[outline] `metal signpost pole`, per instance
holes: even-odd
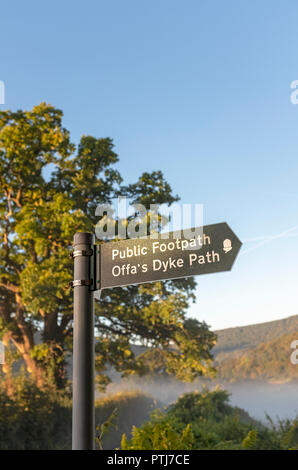
[[[99,299],[101,289],[117,287],[204,274],[227,271],[231,270],[242,243],[225,222],[202,227],[190,233],[197,233],[192,238],[178,237],[177,232],[170,232],[166,238],[162,237],[151,239],[132,239],[109,243],[105,243],[99,246],[94,246],[94,236],[89,233],[76,233],[74,237],[74,250],[72,254],[74,261],[74,280],[72,284],[74,291],[74,336],[73,359],[73,450],[94,450],[95,439],[94,388],[94,291]]]
[[[72,433],[72,450],[93,450],[95,443],[94,391],[94,294],[91,290],[91,259],[94,242],[94,235],[90,233],[76,233],[74,237],[74,250],[72,255],[74,259],[74,280],[72,283],[74,294],[74,322],[73,345],[73,410]]]

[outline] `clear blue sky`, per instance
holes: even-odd
[[[64,110],[64,124],[71,132],[73,141],[77,143],[82,133],[113,138],[120,161],[118,167],[127,182],[134,182],[142,172],[161,169],[175,192],[181,196],[181,203],[204,203],[204,220],[206,224],[226,221],[245,244],[232,272],[198,277],[197,303],[188,312],[216,328],[227,327],[277,319],[298,313],[298,106],[290,102],[290,83],[298,78],[298,5],[295,0],[209,1],[144,0],[74,1],[12,1],[2,3],[0,13],[0,39],[1,43],[0,78],[6,85],[6,102],[0,109],[28,109],[44,100]]]

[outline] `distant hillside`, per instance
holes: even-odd
[[[264,381],[289,382],[298,380],[298,365],[291,364],[290,357],[292,352],[291,345],[292,341],[298,339],[298,315],[286,318],[285,319],[241,327],[232,328],[216,331],[219,340],[213,350],[213,354],[215,359],[215,366],[218,372],[214,382],[232,382],[253,381],[257,380]],[[134,344],[132,347],[135,354],[138,355],[144,352],[146,348]],[[116,382],[120,382],[120,374],[113,370],[109,370],[112,380]]]
[[[216,362],[216,367],[218,371],[217,378],[223,381],[234,382],[251,381],[288,382],[298,380],[298,365],[293,365],[290,359],[293,349],[291,349],[291,342],[298,339],[298,330],[290,334],[279,337],[267,342],[261,343],[255,348],[243,350],[237,357],[232,357],[222,360]]]
[[[282,336],[297,332],[297,340],[298,338],[298,314],[281,320],[274,321],[258,324],[241,327],[230,328],[216,331],[218,338],[217,343],[213,350],[214,355],[216,356],[217,360],[223,360],[231,357],[235,357],[242,353],[246,349],[252,349],[256,347],[261,343],[271,341]]]
[[[215,359],[215,366],[218,372],[217,379],[229,382],[255,381],[286,382],[298,380],[298,365],[293,365],[290,360],[291,352],[292,354],[291,344],[293,340],[298,340],[298,315],[280,320],[241,327],[232,328],[216,331],[218,337],[218,341],[213,351]]]

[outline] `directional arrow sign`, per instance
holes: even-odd
[[[242,244],[237,237],[226,223],[220,223],[190,230],[196,235],[185,238],[180,232],[173,232],[166,234],[159,234],[154,238],[142,238],[123,240],[100,245],[97,254],[96,264],[98,272],[95,289],[102,289],[191,276],[231,270],[233,264]]]

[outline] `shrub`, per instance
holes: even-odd
[[[187,393],[178,399],[172,406],[168,407],[166,411],[153,414],[150,421],[144,424],[140,428],[134,427],[130,440],[124,435],[122,439],[122,449],[138,450],[143,449],[167,449],[171,450],[190,449],[238,449],[292,449],[298,447],[298,421],[288,422],[280,421],[277,426],[271,422],[270,426],[266,426],[250,417],[244,410],[231,406],[228,402],[229,396],[227,392],[222,390],[215,390],[211,392],[206,389],[201,392]]]
[[[59,392],[52,389],[40,391],[31,380],[20,377],[13,382],[13,393],[10,397],[0,387],[0,450],[40,450],[71,449],[71,439],[72,409],[71,396],[69,392]],[[114,421],[116,427],[110,426],[107,433],[106,424],[104,426],[105,433],[100,441],[104,449],[113,449],[120,446],[121,437],[124,432],[129,435],[134,423],[138,426],[148,419],[156,406],[156,402],[150,397],[138,391],[132,392],[122,392],[97,401],[95,412],[97,426],[106,423],[114,409],[118,409]]]
[[[9,397],[2,390],[0,393],[0,449],[26,450],[31,449],[37,450],[52,449],[65,449],[70,447],[71,437],[71,403],[69,398],[65,396],[63,397],[58,395],[54,396],[48,392],[39,390],[35,385],[29,381],[21,383],[15,384],[13,396]]]

